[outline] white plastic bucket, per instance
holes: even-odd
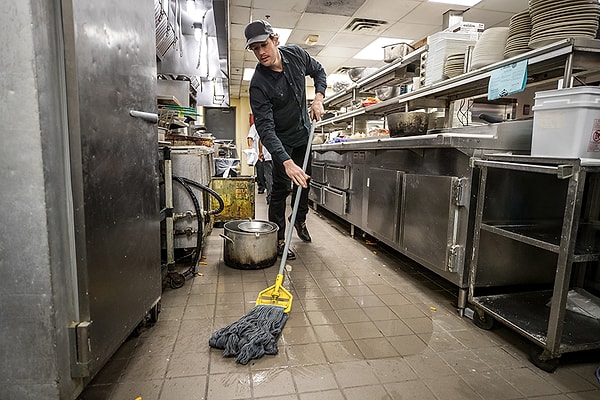
[[[600,158],[600,87],[581,87],[537,92],[535,98],[531,152],[532,156],[567,158]]]

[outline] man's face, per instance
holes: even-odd
[[[278,44],[278,38],[276,36],[268,38],[265,42],[254,43],[248,47],[254,54],[258,61],[264,66],[269,68],[273,66],[277,60],[278,54],[277,46]]]

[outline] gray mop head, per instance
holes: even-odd
[[[209,347],[222,349],[224,357],[236,357],[237,362],[241,364],[246,365],[250,360],[260,358],[265,354],[274,355],[278,353],[278,349],[277,342],[289,315],[284,312],[284,308],[279,306],[263,305],[258,305],[237,321],[229,325],[214,332],[209,340]]]

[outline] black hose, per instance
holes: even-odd
[[[190,267],[184,272],[182,274],[184,278],[192,275],[196,273],[196,269],[197,263],[199,259],[201,250],[203,230],[203,223],[200,206],[198,200],[190,186],[180,177],[173,176],[173,180],[181,184],[188,193],[193,203],[197,218],[198,228],[196,239],[196,250]]]
[[[211,210],[207,212],[207,215],[214,215],[223,211],[224,207],[224,203],[219,194],[207,186],[200,183],[184,177],[173,176],[172,179],[181,184],[188,193],[193,202],[197,217],[198,223],[198,228],[196,246],[196,251],[190,267],[182,275],[186,277],[196,274],[196,268],[200,255],[202,246],[203,226],[204,221],[203,220],[199,203],[190,185],[207,192],[216,198],[219,204],[219,208],[215,210]]]
[[[219,208],[215,210],[211,210],[206,213],[209,215],[214,215],[218,214],[222,212],[224,208],[224,203],[222,199],[218,193],[209,187],[184,177],[180,177],[183,181],[190,185],[205,191],[212,195],[217,200],[219,204]]]

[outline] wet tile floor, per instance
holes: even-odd
[[[312,209],[307,224],[313,239],[311,243],[303,243],[294,235],[292,246],[298,257],[288,263],[292,268],[283,285],[295,295],[291,313],[279,342],[279,353],[274,356],[265,356],[242,367],[231,358],[223,358],[221,350],[208,348],[208,339],[215,330],[236,321],[253,307],[258,293],[273,284],[280,263],[266,269],[245,271],[228,268],[223,262],[221,229],[215,228],[207,240],[199,276],[186,281],[182,289],[165,289],[158,322],[125,342],[81,394],[80,400],[219,400],[248,399],[307,400],[382,400],[387,399],[434,400],[497,399],[600,400],[600,385],[594,373],[600,365],[600,353],[596,351],[564,355],[555,373],[546,373],[527,361],[529,342],[502,325],[488,332],[476,327],[469,318],[459,316],[455,307],[457,288],[399,254],[350,236],[348,227]],[[267,219],[263,195],[257,195],[256,219]]]

